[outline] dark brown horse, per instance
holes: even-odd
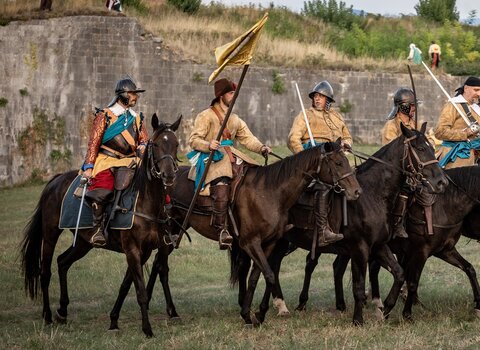
[[[349,256],[352,261],[352,269],[353,291],[355,303],[353,318],[353,323],[357,325],[363,324],[363,308],[365,301],[365,277],[368,260],[374,257],[393,274],[394,282],[385,301],[385,313],[389,313],[395,304],[404,280],[403,270],[396,260],[387,244],[390,238],[388,227],[388,218],[397,195],[406,180],[413,185],[420,186],[422,182],[431,192],[442,192],[448,182],[436,161],[433,150],[424,135],[426,125],[424,124],[420,132],[409,130],[402,125],[402,135],[398,138],[382,148],[357,169],[356,176],[363,190],[362,196],[356,201],[348,203],[348,225],[340,230],[346,238],[328,246],[319,248],[316,259],[322,253],[331,253]],[[286,239],[304,249],[309,250],[312,243],[312,230],[295,228],[286,233]],[[304,310],[307,299],[312,265],[317,262],[307,257],[306,276],[298,310]],[[335,196],[330,218],[332,225],[336,222],[337,231],[341,226],[341,197]],[[279,243],[272,256],[272,263],[276,264],[275,271],[279,271],[279,266],[288,245]],[[268,286],[257,317],[261,319],[268,308],[270,291]],[[282,296],[278,284],[275,294]],[[308,213],[304,213],[304,220],[307,221]]]
[[[181,116],[173,125],[160,123],[155,113],[152,118],[153,135],[148,144],[141,163],[134,177],[133,184],[139,191],[133,227],[129,230],[110,230],[109,239],[106,249],[126,254],[128,266],[123,283],[134,282],[142,316],[142,330],[149,337],[153,335],[148,316],[147,295],[145,286],[142,266],[158,246],[164,230],[163,223],[166,218],[165,208],[166,185],[173,185],[177,169],[176,161],[178,142],[174,132],[180,124]],[[26,290],[32,299],[37,296],[39,278],[43,297],[43,318],[46,323],[52,323],[52,315],[49,298],[49,287],[51,276],[51,265],[55,247],[62,230],[58,229],[62,200],[70,184],[77,175],[77,170],[55,176],[44,188],[35,212],[26,228],[21,251]],[[93,248],[89,241],[91,233],[88,229],[79,231],[75,247],[71,246],[57,258],[60,284],[60,307],[56,313],[56,321],[66,323],[69,300],[67,286],[67,274],[70,267],[74,262],[84,257]],[[118,328],[117,324],[111,325],[111,329]]]
[[[462,233],[467,237],[478,239],[480,235],[480,219],[478,219],[480,212],[480,167],[472,166],[445,170],[450,180],[450,184],[444,193],[438,196],[432,208],[433,215],[434,235],[427,235],[424,219],[424,211],[422,207],[415,203],[409,208],[407,218],[407,231],[409,235],[409,239],[395,239],[390,244],[392,251],[396,253],[405,271],[408,292],[402,315],[408,320],[412,319],[412,306],[418,298],[418,286],[422,271],[428,258],[434,256],[462,270],[467,276],[470,282],[473,293],[476,313],[480,315],[480,289],[473,266],[458,252],[455,246]],[[375,301],[380,299],[380,295],[378,279],[379,266],[376,262],[372,262],[369,269],[372,292],[372,297]],[[336,283],[340,283],[342,267],[348,263],[348,259],[343,259],[337,263],[339,267],[335,274]],[[337,297],[344,304],[342,290],[338,290]]]
[[[298,154],[264,167],[253,167],[249,168],[242,183],[237,192],[233,210],[239,235],[235,243],[255,262],[257,279],[261,271],[265,277],[267,284],[275,284],[274,274],[269,265],[267,259],[276,243],[283,234],[288,222],[288,211],[308,185],[313,177],[317,177],[322,181],[332,184],[336,183],[345,190],[346,197],[353,200],[357,199],[361,191],[339,141],[327,143],[322,147],[317,147],[303,151]],[[173,192],[174,209],[172,215],[178,222],[182,222],[189,204],[193,196],[193,181],[188,180],[187,176],[189,168],[181,167]],[[170,295],[168,284],[168,250],[159,249],[154,264],[147,289],[151,294],[158,273],[164,289]],[[195,210],[187,223],[203,236],[218,241],[217,233],[210,225],[210,215]],[[243,294],[241,315],[248,326],[255,322],[250,316],[250,309],[253,296],[254,285],[250,295]],[[172,301],[167,301],[167,313],[175,309]]]

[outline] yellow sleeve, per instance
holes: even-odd
[[[395,119],[392,120],[388,121],[387,121],[382,130],[382,145],[386,145],[399,136],[396,131],[395,124],[394,125]]]
[[[303,114],[299,113],[296,118],[295,118],[288,136],[288,146],[291,151],[295,154],[301,152],[303,149],[302,142],[302,138],[307,131],[307,129]]]
[[[462,119],[463,124],[459,123],[458,122],[456,128],[453,127],[455,123],[457,118],[460,117],[454,107],[451,103],[447,103],[443,108],[441,112],[439,120],[435,130],[435,136],[437,139],[449,141],[464,141],[468,140],[467,132],[468,131],[464,130],[467,126],[460,128],[457,126],[465,124]]]
[[[207,153],[210,151],[209,148],[210,140],[206,140],[209,131],[211,127],[210,123],[211,124],[209,116],[205,113],[199,113],[195,119],[194,126],[189,138],[189,144],[192,149],[195,150]]]
[[[261,153],[261,149],[263,145],[253,134],[249,129],[246,123],[242,119],[238,118],[239,126],[236,133],[235,138],[241,144],[249,150],[257,153]]]

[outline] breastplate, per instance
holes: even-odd
[[[125,155],[129,154],[136,149],[136,145],[138,138],[138,131],[136,125],[135,121],[130,124],[128,128],[123,132],[128,132],[132,137],[135,141],[135,148],[132,148],[125,139],[121,133],[117,135],[106,143],[104,145],[112,149]]]

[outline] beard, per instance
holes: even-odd
[[[230,102],[225,96],[221,96],[221,100],[226,107],[230,107],[231,100]]]

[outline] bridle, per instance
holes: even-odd
[[[383,160],[372,155],[368,155],[358,151],[349,150],[353,155],[364,160],[371,159],[395,169],[399,170],[402,174],[406,176],[406,182],[412,191],[416,189],[419,184],[430,187],[433,191],[433,187],[424,175],[423,172],[426,166],[438,163],[438,159],[434,159],[424,162],[421,161],[415,148],[411,145],[411,141],[417,139],[418,135],[407,137],[403,140],[404,147],[402,159],[402,165],[401,167]],[[416,167],[415,165],[413,159],[416,163]]]
[[[166,183],[162,172],[160,169],[160,165],[162,161],[168,161],[172,162],[175,175],[178,170],[178,166],[176,158],[169,154],[165,154],[156,159],[154,150],[152,149],[155,147],[159,147],[159,145],[155,144],[151,138],[147,144],[147,165],[149,169],[147,175],[150,181],[151,177],[152,176],[163,181],[165,186],[168,187],[173,185],[173,183]],[[161,131],[161,132],[167,131],[174,132],[168,128]]]
[[[345,192],[345,188],[341,186],[340,182],[345,179],[351,176],[355,176],[355,170],[350,171],[345,173],[346,174],[338,174],[338,172],[332,170],[337,168],[335,167],[337,166],[329,164],[328,167],[329,172],[333,179],[332,184],[328,184],[318,179],[315,179],[319,182],[321,182],[331,186],[334,192],[339,194],[340,193]],[[333,161],[330,156],[336,151],[332,151],[324,154],[325,161],[328,163]],[[337,152],[344,152],[341,150]],[[319,173],[318,171],[317,174]]]

